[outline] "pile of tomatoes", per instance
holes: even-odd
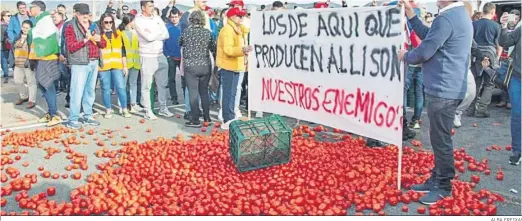
[[[70,201],[59,203],[49,198],[57,192],[52,186],[46,192],[30,196],[27,191],[38,181],[36,175],[27,175],[23,178],[17,178],[20,172],[9,165],[9,159],[2,159],[2,170],[5,164],[7,175],[2,172],[1,205],[6,206],[6,196],[13,194],[20,208],[24,209],[21,215],[306,215],[385,214],[384,210],[388,206],[404,205],[419,201],[421,194],[410,191],[402,191],[397,189],[398,163],[398,148],[391,146],[380,148],[368,148],[362,138],[355,138],[336,129],[331,137],[336,141],[318,141],[315,136],[327,130],[322,127],[310,128],[302,125],[293,132],[291,163],[243,173],[238,172],[229,155],[229,134],[213,130],[211,136],[194,135],[189,140],[180,135],[174,139],[159,138],[141,143],[130,141],[120,143],[121,149],[113,151],[103,148],[95,152],[96,157],[107,158],[108,162],[96,165],[98,172],[85,177],[88,183],[70,191]],[[475,177],[472,182],[464,182],[457,179],[453,181],[453,195],[429,207],[418,206],[417,212],[421,214],[438,215],[496,215],[496,201],[503,201],[502,196],[485,190],[475,191],[475,185],[481,180]],[[429,177],[433,164],[433,154],[429,152],[417,152],[405,146],[402,161],[402,190],[423,182]],[[41,142],[59,139],[64,134],[75,132],[62,128],[52,128],[48,134],[37,131],[27,135],[30,139],[22,139],[20,134],[10,134],[2,140],[4,145],[41,147]],[[484,173],[490,169],[487,160],[479,161],[468,155],[463,149],[455,150],[455,163],[458,168],[474,164],[473,170]],[[86,168],[87,156],[75,152],[67,146],[64,151],[69,154],[67,158],[75,165]],[[60,141],[68,145],[78,143],[77,139],[67,138]],[[50,172],[44,171],[42,179],[50,178]],[[3,211],[1,215],[17,215]],[[403,206],[402,211],[407,212],[409,207]],[[3,148],[2,155],[10,155]],[[87,135],[93,135],[94,131],[87,131]],[[73,179],[81,179],[75,173]]]

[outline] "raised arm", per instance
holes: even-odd
[[[425,25],[420,19],[417,15],[413,16],[415,17],[409,18],[409,23],[410,23],[412,28],[415,32],[418,37],[422,40],[423,40],[427,37],[428,33],[430,30],[430,28]]]
[[[404,60],[409,64],[420,64],[430,59],[449,37],[451,33],[451,23],[445,18],[442,17],[435,20],[432,25],[431,30],[427,34],[425,39],[421,43],[418,47],[406,53]]]
[[[503,28],[501,29],[501,33],[499,39],[499,45],[506,48],[514,46],[517,44],[521,37],[521,26],[518,26],[514,31],[510,32],[509,33],[507,28]]]

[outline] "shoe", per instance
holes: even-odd
[[[419,202],[426,205],[432,205],[436,203],[436,202],[445,198],[448,197],[452,196],[452,192],[447,190],[440,189],[439,187],[435,186],[434,186],[431,191],[423,196],[419,199]]]
[[[412,125],[411,123],[413,129],[420,129],[420,125],[418,120],[412,121]]]
[[[263,112],[256,112],[255,118],[263,118]]]
[[[194,122],[188,121],[190,122],[186,122],[185,125],[185,126],[195,128],[201,128],[202,126],[203,125],[199,122]]]
[[[67,102],[66,101],[65,108],[70,108],[70,104],[71,103]]]
[[[509,161],[511,165],[519,165],[521,161],[521,154],[517,154],[519,155],[514,155],[510,156]]]
[[[462,114],[461,113],[457,113],[456,112],[454,121],[453,123],[456,128],[460,128],[462,126],[461,122],[461,118]]]
[[[499,108],[505,107],[507,104],[506,102],[502,101],[497,104],[495,106]]]
[[[136,104],[132,104],[130,109],[130,113],[138,113],[142,111],[143,110],[140,106]]]
[[[28,104],[26,108],[27,109],[31,109],[35,107],[36,106],[34,102],[28,102]]]
[[[129,111],[130,110],[125,109],[121,111],[120,110],[121,115],[125,118],[130,118],[132,116]]]
[[[47,123],[47,127],[52,127],[57,125],[61,123],[62,123],[62,121],[61,117],[57,116],[55,116]]]
[[[185,112],[184,117],[185,120],[190,120],[190,118],[191,112]]]
[[[45,116],[38,120],[40,121],[37,122],[42,123],[48,123],[51,119],[51,118],[50,114],[45,114]]]
[[[227,122],[222,124],[221,127],[222,130],[229,130],[230,124],[235,120],[231,120]]]
[[[512,107],[511,103],[507,103],[506,108],[506,109],[511,110]]]
[[[428,180],[427,180],[422,184],[412,185],[411,188],[412,191],[422,193],[426,193],[431,191],[435,185],[434,178],[433,180],[431,176]]]
[[[486,110],[487,111],[476,111],[475,116],[475,117],[480,118],[488,118],[490,117],[490,113]]]
[[[174,116],[174,114],[170,112],[166,107],[165,109],[161,110],[160,110],[158,114],[161,116],[163,116],[169,118]]]
[[[5,77],[3,83],[8,83],[9,81],[7,77]]]
[[[84,119],[82,123],[89,126],[99,126],[100,124],[99,122],[91,118],[89,119]]]
[[[15,102],[15,105],[20,105],[26,102],[28,102],[28,98],[24,99],[20,99]]]
[[[106,119],[111,119],[113,115],[111,114],[113,114],[113,110],[111,109],[107,109],[105,114],[104,117]]]
[[[408,129],[410,128],[405,127],[404,129],[403,127],[403,141],[409,140],[410,139],[415,138],[416,134],[416,132],[412,130]]]
[[[366,142],[367,146],[371,148],[380,147],[386,146],[385,145],[384,146],[382,142],[381,144],[381,142],[374,139],[368,138]]]
[[[69,121],[65,123],[65,125],[68,129],[69,128],[73,129],[78,130],[82,128],[82,124],[76,121]]]
[[[173,100],[172,103],[174,105],[179,105],[179,102],[177,100]]]
[[[99,115],[99,112],[95,109],[93,107],[92,112],[93,112],[93,116],[95,116]]]
[[[158,119],[157,116],[153,115],[155,114],[151,112],[147,112],[144,116],[144,119],[151,120],[156,120]]]

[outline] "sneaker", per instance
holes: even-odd
[[[143,110],[140,106],[136,104],[132,104],[130,109],[130,113],[138,113],[142,111]]]
[[[111,119],[113,115],[111,114],[113,114],[113,110],[112,109],[108,109],[107,108],[106,113],[104,116],[105,119]]]
[[[410,128],[405,127],[404,129],[403,127],[403,141],[404,141],[415,138],[416,134],[416,132],[412,130],[408,129]]]
[[[506,108],[506,109],[511,110],[512,108],[512,104],[511,103],[507,103]]]
[[[163,116],[169,118],[174,116],[174,114],[170,112],[166,107],[165,109],[161,110],[160,110],[158,114],[161,116]]]
[[[26,102],[28,102],[29,99],[27,98],[25,99],[18,99],[15,103],[15,105],[20,105]]]
[[[38,120],[40,121],[37,122],[42,123],[48,123],[51,119],[51,118],[50,114],[45,114],[45,116]]]
[[[457,113],[456,112],[454,121],[453,123],[456,128],[460,128],[462,126],[461,122],[461,118],[462,114],[461,113]]]
[[[100,123],[92,118],[88,118],[90,119],[84,119],[82,123],[86,125],[93,126],[99,126],[100,124]]]
[[[486,111],[479,111],[477,110],[475,114],[475,117],[480,118],[489,118],[490,116],[490,115],[489,111],[485,110]]]
[[[82,125],[82,124],[76,121],[69,121],[65,123],[65,125],[68,129],[69,128],[77,130],[81,129]]]
[[[411,123],[413,129],[420,129],[420,125],[418,120],[412,121],[412,125]]]
[[[5,77],[3,83],[8,83],[9,81],[7,77]]]
[[[179,105],[179,103],[177,99],[175,100],[173,100],[172,103],[174,105]]]
[[[191,112],[185,112],[184,117],[185,120],[190,120],[190,118]]]
[[[230,124],[235,120],[231,120],[227,122],[222,124],[221,127],[222,130],[229,130]]]
[[[57,125],[61,123],[62,123],[62,121],[61,117],[57,116],[55,116],[47,123],[47,127],[52,127]]]
[[[153,115],[155,114],[151,112],[147,112],[144,116],[144,119],[151,120],[156,120],[158,119],[157,116]]]
[[[33,102],[28,102],[28,104],[26,108],[27,109],[31,109],[35,107],[37,105]]]
[[[431,177],[422,184],[413,185],[411,186],[411,190],[415,192],[424,193],[430,192],[435,186],[434,179],[432,179]]]
[[[257,118],[263,118],[263,112],[257,112],[255,116]]]
[[[186,121],[185,126],[195,128],[201,128],[202,126],[203,125],[199,122],[189,122],[191,121],[187,122]]]
[[[434,186],[432,190],[428,193],[423,196],[419,199],[419,202],[426,205],[432,205],[436,203],[436,202],[445,198],[446,197],[452,196],[452,192],[447,190],[440,189],[439,187],[435,186]]]
[[[510,164],[513,165],[519,165],[521,161],[521,154],[517,154],[519,155],[514,155],[510,156],[509,161]]]
[[[71,103],[67,102],[66,101],[65,108],[70,108],[70,104]]]
[[[130,112],[128,111],[130,110],[124,109],[121,111],[120,110],[121,115],[125,118],[130,118],[131,116]]]
[[[497,104],[495,106],[499,108],[505,107],[507,104],[506,102],[502,101]]]

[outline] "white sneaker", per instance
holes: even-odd
[[[235,109],[235,114],[237,119],[239,119],[243,117],[242,113],[239,109]]]
[[[222,130],[229,130],[229,128],[230,124],[235,120],[231,120],[227,122],[222,124],[221,127]]]
[[[153,114],[151,110],[150,112],[147,112],[144,116],[145,119],[150,120],[155,120],[159,119],[154,115],[154,112]]]
[[[138,113],[144,110],[138,105],[136,104],[133,105],[131,105],[130,113]]]
[[[169,118],[174,116],[174,114],[170,112],[166,107],[165,109],[161,110],[160,110],[158,114],[161,116],[163,116]]]
[[[461,118],[462,114],[460,113],[456,113],[455,116],[454,122],[453,122],[455,127],[458,128],[462,126],[461,122]]]
[[[263,118],[263,112],[256,112],[256,113],[255,117],[258,118]]]
[[[111,119],[112,118],[113,110],[111,109],[107,109],[105,114],[104,117],[106,119]]]

